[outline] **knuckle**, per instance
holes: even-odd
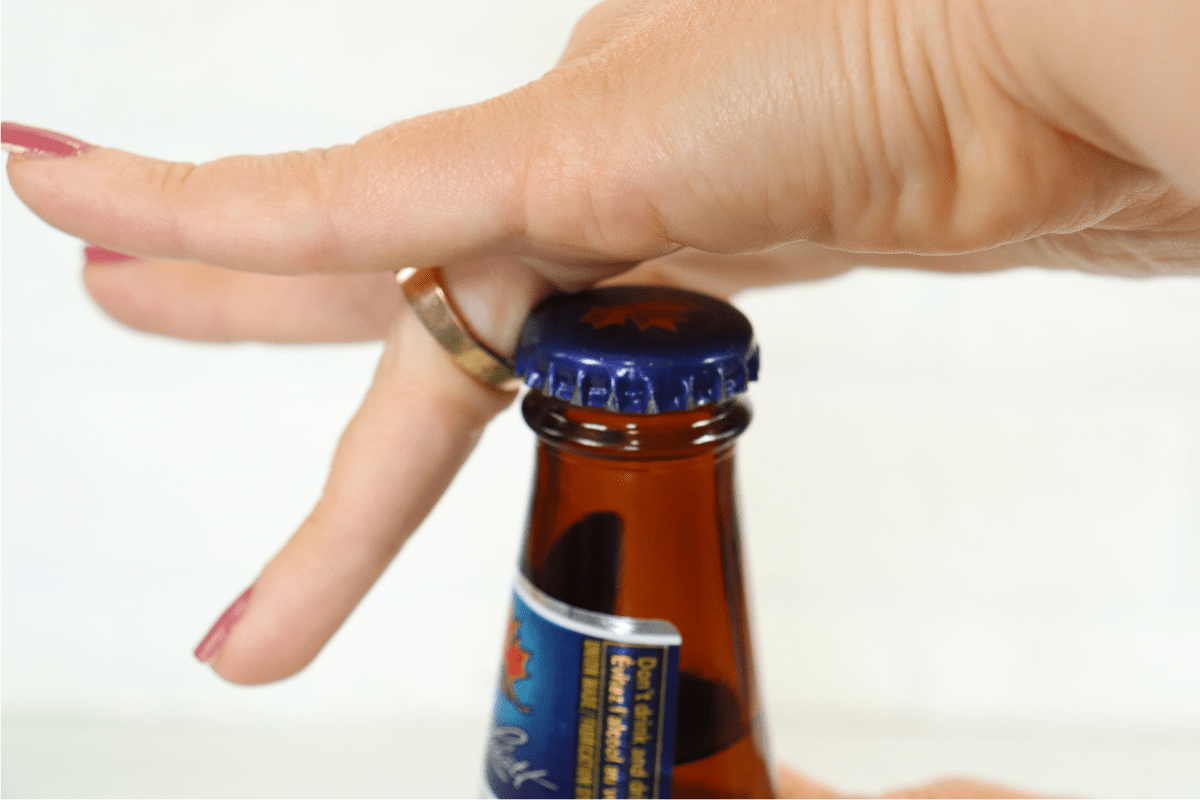
[[[239,253],[212,253],[215,258],[230,265],[286,263],[320,273],[342,267],[343,237],[341,222],[354,216],[334,213],[346,196],[344,160],[338,149],[298,151],[266,156],[233,156],[198,165],[180,163],[160,165],[156,177],[161,197],[170,211],[171,234],[178,248],[185,253],[210,253],[214,228],[242,229],[248,232],[237,238]]]
[[[619,261],[636,261],[664,252],[665,229],[649,190],[657,144],[626,123],[612,94],[611,75],[578,64],[553,71],[532,88],[541,96],[527,107],[541,113],[532,130],[522,169],[525,233],[531,239],[554,250],[583,257]]]
[[[343,146],[291,152],[277,156],[273,166],[279,185],[284,188],[279,208],[293,224],[290,238],[294,249],[292,256],[296,263],[307,265],[314,273],[345,272],[349,256],[347,242],[354,219],[363,219],[366,212],[361,192],[357,191],[352,180],[353,171],[349,165],[351,146]]]
[[[187,162],[170,162],[155,164],[159,171],[156,182],[161,193],[169,200],[176,200],[184,193],[189,184],[190,179],[195,173],[197,165]]]

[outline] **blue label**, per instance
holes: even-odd
[[[670,797],[678,676],[679,634],[669,622],[612,616],[574,608],[547,596],[519,575],[516,581],[485,768],[489,788],[496,798],[552,798],[575,797],[639,798]]]

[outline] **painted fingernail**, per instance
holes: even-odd
[[[253,587],[251,586],[229,606],[206,635],[194,652],[195,657],[202,662],[207,662],[216,655],[243,614],[248,603]]]
[[[105,264],[123,262],[137,259],[136,257],[123,253],[98,246],[92,245],[88,245],[84,247],[85,264]]]
[[[2,122],[0,126],[0,143],[5,152],[23,155],[50,157],[60,157],[72,155],[92,146],[84,141],[56,132],[11,122]]]

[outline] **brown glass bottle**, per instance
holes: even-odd
[[[771,768],[757,690],[742,570],[733,468],[735,439],[750,422],[749,406],[740,396],[693,410],[654,414],[622,414],[568,403],[536,392],[526,394],[523,415],[538,437],[536,477],[520,570],[542,592],[573,606],[618,616],[669,620],[683,636],[679,654],[679,692],[672,794],[676,797],[773,797]]]

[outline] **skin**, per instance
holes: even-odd
[[[727,297],[743,288],[827,277],[861,265],[973,273],[1028,264],[1131,276],[1200,273],[1200,104],[1186,101],[1200,85],[1200,50],[1190,38],[1200,27],[1200,5],[1186,0],[1043,2],[845,0],[607,0],[582,18],[559,64],[540,80],[484,103],[399,122],[343,147],[260,157],[237,156],[199,165],[163,162],[100,146],[69,158],[10,157],[9,178],[20,199],[47,222],[92,243],[139,256],[136,260],[87,267],[85,281],[95,300],[117,320],[140,329],[196,340],[298,342],[385,339],[386,348],[370,392],[340,441],[327,486],[309,518],[259,576],[245,614],[211,664],[223,678],[246,685],[279,680],[304,668],[337,629],[443,492],[489,420],[514,397],[483,387],[457,369],[402,305],[390,272],[402,265],[445,264],[450,291],[481,339],[509,352],[527,309],[554,288],[575,289],[604,281],[669,283]]]

